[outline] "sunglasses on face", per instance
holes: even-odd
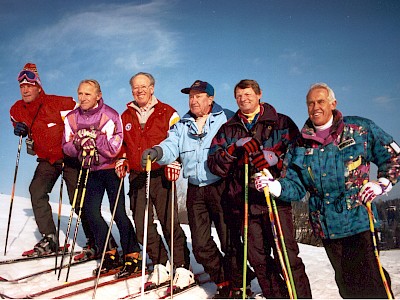
[[[33,72],[28,70],[24,70],[20,72],[17,79],[18,79],[19,82],[25,79],[30,82],[37,82],[38,80],[38,76]]]

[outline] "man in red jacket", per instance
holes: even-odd
[[[14,128],[14,134],[18,136],[27,137],[26,141],[28,154],[37,155],[38,164],[29,188],[35,220],[42,238],[34,247],[34,254],[39,256],[49,254],[56,251],[58,243],[56,233],[56,228],[53,220],[52,211],[49,201],[49,195],[57,180],[62,173],[67,186],[69,197],[72,202],[77,181],[78,173],[80,167],[79,162],[69,157],[65,157],[62,151],[62,139],[64,127],[63,119],[67,113],[75,107],[76,103],[72,97],[49,95],[45,93],[35,64],[27,63],[18,75],[18,80],[22,99],[15,102],[9,111]],[[88,240],[94,240],[85,218],[83,215],[82,224]]]
[[[124,164],[128,164],[130,186],[129,193],[131,205],[139,242],[143,244],[144,228],[144,214],[146,203],[146,172],[142,165],[141,157],[143,151],[156,145],[166,138],[169,128],[180,119],[175,109],[157,99],[154,95],[155,80],[151,74],[141,72],[131,78],[130,83],[134,100],[127,104],[127,108],[121,115],[124,128],[124,135],[123,148],[120,153],[125,155]],[[175,210],[171,213],[171,201],[177,201],[171,198],[171,182],[166,179],[165,168],[154,161],[151,168],[151,176],[149,192],[149,215],[147,243],[147,252],[154,265],[154,269],[148,279],[146,287],[157,286],[168,281],[172,275],[168,273],[170,269],[167,251],[153,221],[153,206],[154,206],[166,240],[169,244],[171,233],[171,217],[174,217],[174,264],[176,268],[173,284],[181,289],[194,281],[193,273],[188,270],[190,266],[190,253],[186,243],[186,237],[179,224],[177,206],[175,205]],[[120,161],[116,169],[119,176],[126,176],[122,168],[118,168]]]

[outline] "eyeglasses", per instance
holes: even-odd
[[[133,91],[146,90],[152,85],[146,86],[142,85],[144,86],[135,86],[133,87]]]
[[[33,72],[28,70],[24,70],[20,72],[17,79],[18,79],[19,82],[23,80],[24,78],[28,80],[26,81],[33,82],[40,82],[39,79],[39,77]]]

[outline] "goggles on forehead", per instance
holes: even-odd
[[[29,82],[36,82],[40,84],[40,80],[38,76],[33,72],[28,70],[24,70],[20,72],[17,78],[20,83],[23,79],[25,79]]]

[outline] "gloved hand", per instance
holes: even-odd
[[[82,146],[84,142],[84,139],[86,143],[87,138],[90,138],[94,140],[97,138],[97,134],[95,130],[81,129],[75,134],[74,138],[73,143],[78,151],[82,149]]]
[[[243,137],[245,138],[241,138],[235,143],[236,147],[243,147],[247,153],[247,154],[251,155],[256,152],[260,150],[260,143],[255,139],[251,137]]]
[[[269,191],[273,196],[278,197],[281,195],[282,187],[279,181],[274,179],[268,169],[263,169],[263,171],[255,174],[255,186],[258,191],[262,192],[267,185],[269,187]]]
[[[87,138],[82,139],[81,144],[82,149],[86,151],[89,151],[96,148],[96,143],[94,139],[90,137],[85,137]]]
[[[14,134],[17,136],[22,136],[23,138],[27,136],[28,134],[29,129],[27,125],[25,123],[21,122],[17,122],[14,128]]]
[[[127,159],[126,158],[122,158],[118,160],[117,159],[115,166],[115,171],[117,175],[120,179],[125,177],[128,172],[129,174],[129,163]]]
[[[165,174],[166,178],[170,181],[176,181],[179,177],[181,168],[181,164],[179,162],[175,161],[170,164],[166,166],[165,170]]]
[[[279,160],[279,159],[276,154],[272,151],[267,150],[263,150],[255,153],[250,159],[251,162],[257,169],[259,171],[266,169],[277,164]]]
[[[149,155],[150,157],[150,161],[153,162],[162,158],[163,152],[161,147],[157,146],[155,146],[155,147],[147,149],[143,151],[141,161],[141,165],[144,169],[146,168],[147,158]]]
[[[392,183],[387,179],[382,177],[375,181],[371,181],[364,184],[359,193],[359,197],[361,201],[365,204],[365,203],[373,201],[376,197],[383,194],[387,194],[392,188]]]

